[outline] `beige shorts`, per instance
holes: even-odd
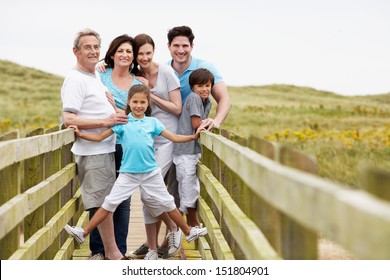
[[[114,153],[109,153],[107,154],[84,156],[76,156],[77,170],[81,188],[82,198],[85,211],[86,210],[99,207],[102,205],[105,198],[110,192],[115,182],[116,177],[115,168],[115,160]]]

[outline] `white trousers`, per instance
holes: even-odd
[[[181,155],[173,155],[173,161],[176,166],[176,174],[178,182],[178,188],[180,200],[180,205],[179,210],[183,213],[188,213],[188,208],[196,208],[196,204],[200,193],[200,185],[199,180],[197,176],[197,164],[201,157],[201,154],[185,154]]]
[[[161,144],[155,144],[154,148],[156,161],[159,166],[161,170],[162,177],[164,178],[169,169],[173,163],[173,158],[172,154],[173,148],[173,142],[169,141],[169,142]],[[162,208],[157,208],[159,206],[150,202],[147,204],[143,202],[143,212],[144,220],[145,224],[150,224],[155,223],[159,220],[155,218],[157,213],[160,215],[165,212]],[[141,189],[141,200],[144,202],[147,198]],[[165,182],[164,187],[166,190]],[[154,213],[154,215],[151,214]]]
[[[140,187],[141,195],[144,204],[148,207],[149,213],[157,221],[157,217],[161,215],[164,212],[168,212],[173,211],[176,207],[173,197],[168,192],[164,183],[160,167],[150,172],[144,173],[120,173],[109,195],[105,199],[102,206],[106,211],[114,212],[119,204],[130,196],[135,191],[137,187]]]

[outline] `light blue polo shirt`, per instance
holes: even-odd
[[[191,63],[187,69],[180,75],[175,71],[175,73],[179,79],[180,81],[180,89],[182,100],[182,104],[184,104],[186,99],[192,91],[189,84],[189,77],[192,72],[200,68],[204,68],[210,71],[214,76],[214,84],[218,83],[223,82],[223,79],[213,64],[209,62],[191,56]],[[168,63],[168,64],[172,66],[172,58]]]
[[[165,128],[163,124],[157,119],[153,117],[145,117],[140,120],[133,117],[131,113],[128,116],[128,123],[123,125],[116,125],[110,128],[118,135],[123,149],[123,156],[119,172],[136,173],[144,173],[149,172],[157,168],[158,166],[155,159],[153,146],[154,142],[154,136],[159,135]]]

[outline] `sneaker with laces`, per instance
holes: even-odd
[[[181,246],[182,235],[182,231],[179,229],[176,231],[170,231],[167,236],[168,242],[168,255],[171,256],[172,256],[178,252]]]
[[[168,253],[168,248],[162,247],[164,246],[159,246],[157,250],[158,256],[159,258],[168,259],[170,257]]]
[[[207,234],[207,228],[205,227],[194,226],[196,227],[192,227],[189,235],[187,236],[186,237],[186,241],[189,242],[190,242],[196,239],[200,236],[203,236]]]
[[[85,237],[83,236],[84,232],[84,231],[81,227],[77,227],[66,225],[65,228],[66,232],[70,235],[80,244],[81,244],[85,241]]]
[[[145,257],[148,252],[149,248],[149,247],[144,244],[143,243],[140,247],[131,254],[133,256],[131,257],[137,258],[141,258]]]
[[[156,250],[153,250],[149,249],[148,252],[144,258],[144,260],[158,260],[158,255]]]

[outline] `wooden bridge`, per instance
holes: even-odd
[[[198,214],[209,234],[190,244],[183,241],[183,250],[174,258],[191,259],[217,259],[221,260],[248,259],[321,259],[320,239],[330,240],[349,252],[357,259],[390,259],[390,174],[382,171],[369,168],[363,171],[362,190],[354,190],[348,187],[333,183],[316,176],[316,163],[312,158],[298,151],[285,148],[264,140],[252,137],[245,139],[225,130],[214,133],[206,132],[201,133],[202,159],[197,171],[201,182],[201,197],[199,201]],[[58,260],[75,259],[89,259],[88,244],[78,245],[63,230],[65,224],[82,225],[88,221],[87,213],[83,211],[75,164],[70,149],[74,139],[73,130],[57,127],[48,130],[38,129],[19,139],[17,130],[0,137],[0,229],[0,259],[54,259]],[[128,254],[137,248],[145,239],[139,195],[135,193],[132,200],[128,245]]]

